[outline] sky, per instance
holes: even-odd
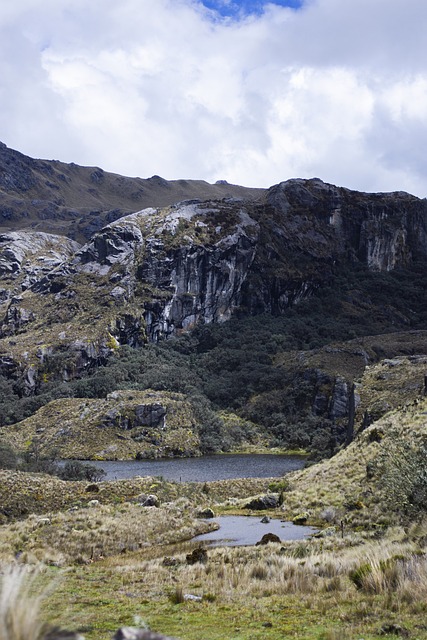
[[[427,191],[427,0],[203,0],[15,0],[0,3],[0,141],[28,155],[102,168],[123,175],[146,177],[156,174],[168,179],[222,180],[247,186],[267,187],[287,179],[317,177],[337,185],[364,191],[406,191],[425,198]]]

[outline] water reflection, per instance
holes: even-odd
[[[195,458],[178,458],[153,460],[109,461],[91,461],[87,463],[103,469],[107,472],[106,480],[129,478],[136,476],[161,476],[168,480],[173,480],[186,482],[191,481],[199,482],[248,477],[277,477],[294,470],[302,468],[304,464],[304,458],[296,456],[265,454],[222,454]]]
[[[219,524],[220,529],[194,537],[194,541],[207,543],[211,546],[233,546],[254,545],[267,533],[272,533],[278,536],[281,541],[298,540],[302,540],[317,530],[313,527],[294,525],[293,523],[282,521],[278,519],[272,519],[267,523],[261,523],[262,515],[258,516],[219,516],[213,520]]]

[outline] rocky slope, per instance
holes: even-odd
[[[27,229],[56,233],[68,236],[79,241],[85,241],[106,224],[127,214],[149,206],[167,206],[184,199],[204,198],[243,197],[250,200],[262,198],[265,190],[248,188],[227,184],[224,180],[212,185],[204,181],[190,180],[168,181],[156,175],[147,179],[126,177],[106,172],[98,167],[83,167],[73,163],[68,164],[55,160],[45,160],[33,159],[7,147],[0,141],[0,232],[5,231]]]
[[[318,180],[291,180],[270,189],[265,207],[234,199],[215,201],[189,201],[161,209],[147,209],[124,217],[106,226],[72,256],[55,267],[47,251],[40,255],[40,237],[27,232],[15,239],[11,234],[0,238],[3,242],[2,262],[6,290],[23,294],[6,300],[1,324],[2,352],[20,360],[24,357],[34,365],[34,352],[50,353],[66,343],[78,345],[86,360],[102,358],[121,343],[139,347],[146,341],[176,335],[201,323],[220,322],[229,319],[236,310],[252,313],[282,313],[326,283],[333,272],[349,270],[357,263],[379,271],[408,265],[427,254],[427,226],[426,203],[406,194],[361,194],[327,185]],[[55,239],[68,253],[77,246],[63,239]]]
[[[38,455],[85,459],[123,459],[194,456],[201,455],[199,438],[196,432],[196,420],[190,403],[180,394],[161,393],[152,391],[141,392],[133,391],[117,391],[102,399],[82,399],[70,398],[53,401],[26,420],[13,426],[0,429],[0,438],[18,451],[37,448]]]
[[[392,300],[378,303],[382,273],[420,268],[427,257],[427,202],[405,193],[365,194],[327,184],[318,179],[292,179],[260,192],[224,184],[167,183],[156,177],[143,184],[137,198],[133,181],[96,170],[46,161],[32,160],[2,146],[0,150],[0,197],[11,206],[12,215],[2,215],[8,230],[0,236],[0,373],[23,397],[39,393],[44,384],[55,380],[66,382],[104,365],[124,344],[136,348],[190,332],[195,328],[224,322],[233,317],[254,316],[258,314],[283,315],[298,309],[299,302],[321,295],[333,281],[352,277],[354,284],[339,302],[350,322],[365,314],[378,316],[383,331],[409,329],[418,313],[412,307],[398,309]],[[355,371],[348,373],[350,359],[361,361],[355,366],[359,375],[374,359],[355,346],[351,358],[341,346],[341,362],[332,375],[315,361],[330,356],[309,354],[313,366],[300,357],[295,379],[311,382],[311,413],[345,424],[349,415]],[[94,197],[102,205],[95,216],[97,223],[114,218],[82,245],[66,237],[38,231],[11,231],[21,221],[20,208],[25,202],[34,223],[34,203],[50,197],[53,189],[61,200],[61,232],[80,238],[87,233],[88,210]],[[369,293],[357,274],[378,273],[379,292]],[[203,199],[194,199],[158,206],[175,200],[178,193],[203,195]],[[66,208],[74,206],[79,223],[68,226]],[[151,207],[123,215],[132,204],[150,203]],[[121,203],[122,208],[111,217],[105,207]],[[409,353],[397,347],[386,352],[389,357]],[[289,352],[283,356],[288,373],[293,356]],[[416,356],[426,352],[423,338],[417,352],[408,351]]]

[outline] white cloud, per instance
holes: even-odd
[[[98,165],[121,174],[147,176],[157,173],[169,178],[223,179],[252,186],[266,186],[287,178],[318,176],[324,180],[362,190],[407,190],[425,196],[427,163],[423,153],[427,139],[427,42],[424,35],[427,21],[427,2],[416,0],[307,0],[303,9],[297,11],[270,4],[263,15],[253,15],[239,21],[216,18],[196,0],[66,0],[17,0],[0,7],[0,140],[30,155]]]

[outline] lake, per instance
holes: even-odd
[[[305,461],[303,457],[296,456],[269,454],[222,454],[191,458],[174,458],[151,460],[108,461],[88,461],[87,464],[103,468],[107,475],[104,479],[109,480],[129,478],[136,476],[161,476],[165,479],[186,482],[194,481],[200,482],[249,477],[277,477],[303,467]]]
[[[201,542],[206,543],[210,546],[233,546],[254,545],[267,533],[275,533],[282,541],[297,540],[301,540],[317,531],[314,527],[295,525],[293,523],[271,518],[268,523],[261,523],[262,514],[258,516],[219,516],[213,520],[219,524],[219,529],[208,533],[199,535],[193,538],[193,542]]]

